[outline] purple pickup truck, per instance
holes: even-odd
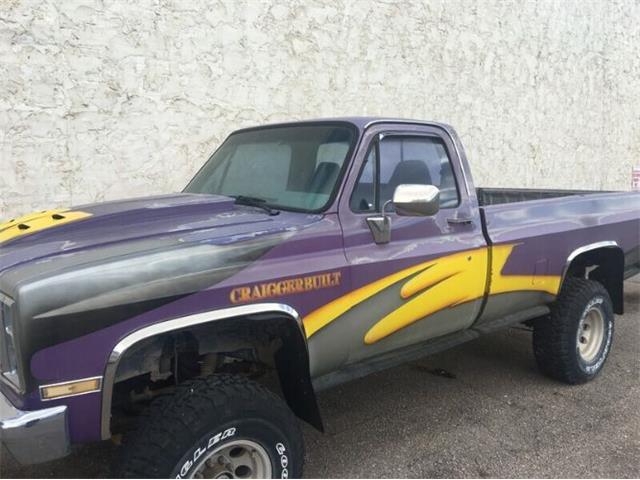
[[[304,449],[298,418],[322,430],[322,421],[315,394],[319,390],[453,346],[509,325],[524,324],[532,328],[533,350],[541,372],[570,385],[593,379],[602,369],[612,345],[615,313],[623,313],[623,280],[640,271],[640,195],[633,193],[475,188],[462,145],[452,127],[440,123],[380,118],[342,118],[262,126],[233,132],[181,193],[40,212],[0,224],[0,430],[3,443],[21,464],[42,462],[67,455],[74,444],[122,438],[116,475],[126,477],[286,478],[302,476]]]

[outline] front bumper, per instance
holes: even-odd
[[[0,439],[19,463],[24,464],[34,464],[56,459],[67,455],[70,450],[70,441],[66,406],[57,406],[34,411],[22,411],[14,407],[8,399],[0,391]]]

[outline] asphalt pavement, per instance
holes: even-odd
[[[306,457],[305,476],[312,477],[613,477],[635,478],[640,476],[640,277],[625,283],[626,314],[617,317],[613,350],[600,376],[586,385],[567,386],[544,377],[536,369],[531,346],[531,333],[523,329],[512,328],[421,360],[366,377],[321,393],[319,399],[327,432],[323,435],[305,426]],[[108,443],[78,447],[70,457],[43,465],[20,467],[3,449],[0,459],[0,477],[107,477],[116,449]]]

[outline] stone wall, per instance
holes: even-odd
[[[633,0],[443,1],[348,0],[230,1],[112,0],[3,0],[0,5],[0,218],[44,208],[179,190],[230,131],[248,125],[284,120],[343,115],[382,115],[441,120],[455,125],[467,147],[476,182],[481,185],[603,189],[629,189],[632,166],[640,164],[640,3]]]

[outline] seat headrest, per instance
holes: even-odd
[[[391,177],[388,184],[395,187],[402,184],[432,184],[430,173],[426,164],[420,160],[406,160],[397,164]]]

